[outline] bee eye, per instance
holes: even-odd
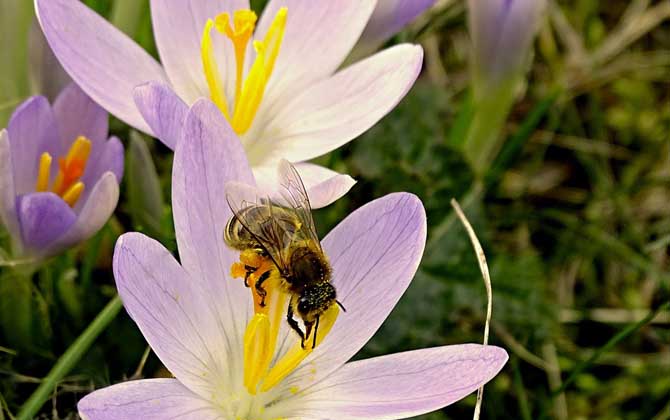
[[[298,311],[301,313],[305,313],[309,311],[309,302],[307,299],[303,298],[299,300],[298,305]]]

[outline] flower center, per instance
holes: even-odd
[[[52,157],[48,152],[44,152],[40,157],[36,187],[37,192],[51,191],[58,195],[70,206],[74,207],[84,190],[85,186],[80,180],[85,170],[91,150],[91,141],[83,136],[79,136],[72,144],[66,156],[58,159],[59,170],[50,189],[50,184]]]
[[[253,40],[253,47],[256,53],[256,57],[245,79],[244,74],[244,68],[246,53],[256,25],[257,16],[253,11],[245,9],[234,11],[232,19],[228,13],[223,13],[207,21],[201,41],[201,54],[205,76],[210,92],[211,98],[231,124],[236,133],[243,134],[249,130],[259,107],[276,61],[284,35],[287,18],[287,7],[282,7],[277,13],[263,41]],[[233,108],[229,111],[229,104],[214,53],[211,33],[213,28],[229,39],[234,45],[236,66]]]
[[[294,346],[284,354],[271,366],[276,351],[278,334],[282,323],[287,315],[287,309],[294,306],[295,298],[288,295],[282,288],[282,280],[273,262],[251,248],[240,253],[240,261],[233,264],[231,271],[232,277],[245,279],[245,284],[249,285],[254,303],[254,315],[247,326],[244,338],[244,384],[250,395],[267,392],[278,384],[300,365],[303,360],[319,345],[330,331],[336,320],[339,313],[339,305],[331,305],[320,317],[318,329],[308,330],[303,347],[302,340],[297,340]],[[256,284],[261,278],[265,296],[261,296]]]

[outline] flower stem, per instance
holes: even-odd
[[[111,300],[86,329],[65,352],[59,359],[37,389],[24,404],[16,417],[16,420],[30,420],[35,416],[54,389],[64,376],[68,374],[73,367],[82,357],[100,334],[110,323],[116,317],[122,306],[121,298],[117,296]]]

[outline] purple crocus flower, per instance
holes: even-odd
[[[92,236],[106,223],[116,206],[119,194],[119,184],[123,171],[123,146],[116,137],[108,138],[108,114],[74,84],[70,84],[57,97],[52,107],[44,96],[36,96],[28,99],[15,110],[6,129],[0,130],[0,220],[11,235],[15,255],[36,259],[51,256]]]
[[[278,162],[283,158],[295,162],[316,207],[324,206],[345,194],[356,183],[351,177],[305,162],[338,148],[363,133],[394,108],[412,86],[421,69],[423,54],[421,46],[406,44],[395,46],[340,70],[341,65],[360,37],[376,6],[376,0],[307,1],[303,0],[270,0],[260,18],[249,9],[249,0],[151,0],[151,8],[155,38],[161,61],[161,65],[126,36],[77,0],[35,0],[39,21],[54,52],[73,79],[97,102],[126,123],[158,138],[173,149],[177,140],[162,123],[155,103],[175,110],[175,119],[171,124],[180,124],[192,104],[199,98],[210,98],[217,106],[241,140],[259,186],[271,190],[275,188]]]
[[[314,350],[301,350],[299,337],[280,319],[277,339],[253,343],[259,313],[255,313],[249,290],[240,279],[231,279],[231,268],[240,256],[223,243],[222,232],[232,213],[225,198],[226,184],[255,182],[241,143],[214,105],[206,99],[198,101],[189,112],[175,152],[172,199],[180,263],[160,243],[139,233],[124,234],[117,243],[113,263],[117,288],[127,310],[174,379],[149,379],[122,383],[93,392],[78,402],[79,413],[87,420],[160,419],[387,419],[405,418],[438,409],[468,395],[497,374],[507,360],[507,353],[499,347],[467,344],[425,349],[347,363],[376,332],[406,289],[419,266],[426,239],[426,215],[418,197],[407,193],[391,194],[367,204],[350,215],[321,241],[334,273],[332,281],[347,312],[339,315]],[[272,364],[262,368],[262,360]],[[287,358],[297,363],[283,363]]]
[[[376,7],[352,54],[356,57],[363,57],[373,52],[378,48],[386,41],[402,29],[435,3],[435,0],[378,0]]]
[[[490,95],[491,91],[498,88],[523,74],[523,68],[528,58],[532,42],[538,29],[543,12],[546,6],[546,0],[468,0],[469,18],[469,27],[473,45],[473,67],[475,86],[478,96]]]

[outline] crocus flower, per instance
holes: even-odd
[[[375,9],[352,54],[354,57],[363,57],[373,52],[378,48],[386,41],[402,29],[435,3],[435,0],[378,0]]]
[[[157,109],[170,108],[175,110],[175,124],[182,122],[189,105],[204,97],[212,99],[240,138],[259,185],[271,189],[275,186],[277,165],[281,158],[296,162],[304,162],[336,149],[367,130],[392,109],[410,89],[421,69],[423,52],[420,46],[405,44],[390,48],[342,70],[338,69],[361,35],[376,5],[374,0],[311,1],[297,0],[270,0],[259,20],[249,8],[248,0],[151,0],[151,6],[155,38],[161,60],[161,65],[113,26],[76,0],[35,0],[38,17],[49,43],[66,70],[94,100],[131,126],[158,137],[169,147],[175,148],[176,138],[161,124]],[[298,163],[297,167],[313,199],[313,206],[320,207],[345,194],[354,184],[354,180],[317,165]]]
[[[108,114],[75,85],[71,84],[60,93],[52,107],[44,96],[36,96],[28,99],[15,110],[6,129],[0,130],[0,219],[12,238],[15,255],[34,258],[51,256],[90,237],[100,229],[111,215],[118,201],[119,185],[123,170],[123,146],[116,137],[108,138]]]
[[[539,26],[543,11],[546,5],[546,0],[468,0],[470,34],[472,41],[473,76],[477,96],[491,95],[491,89],[495,89],[499,86],[505,84],[522,75],[530,52],[531,45]]]
[[[277,304],[283,294],[269,290],[266,312],[259,311],[242,279],[231,278],[231,270],[241,255],[225,246],[221,235],[232,213],[225,198],[226,186],[234,182],[254,185],[254,178],[240,141],[221,116],[215,105],[205,99],[197,102],[189,112],[175,152],[172,198],[180,264],[160,243],[139,233],[124,234],[117,243],[113,263],[117,288],[127,310],[174,379],[149,379],[121,383],[93,392],[77,404],[84,420],[162,419],[392,419],[408,417],[435,410],[464,397],[495,376],[507,360],[507,353],[498,347],[466,344],[420,350],[347,363],[378,329],[410,283],[420,261],[426,238],[426,216],[419,198],[407,193],[392,194],[367,204],[350,215],[323,239],[322,246],[332,265],[334,286],[347,312],[327,314],[327,322],[320,329],[316,348],[301,348],[299,337],[285,323],[286,305]]]

